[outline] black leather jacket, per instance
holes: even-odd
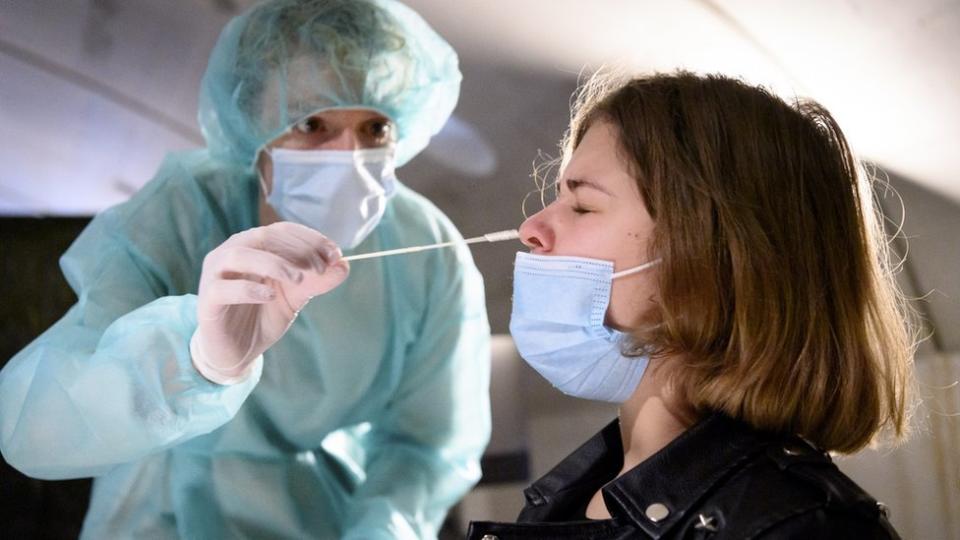
[[[472,522],[467,539],[486,540],[535,539],[778,539],[883,539],[900,538],[886,519],[885,509],[839,470],[826,455],[799,438],[774,435],[757,431],[745,424],[716,413],[698,423],[654,455],[612,482],[622,465],[622,448],[618,420],[611,423],[525,491],[526,503],[517,523]],[[602,494],[612,520],[588,520],[584,513],[590,497],[605,484]]]

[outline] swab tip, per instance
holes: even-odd
[[[512,230],[507,230],[485,234],[484,237],[488,242],[494,242],[517,239],[519,238],[519,233],[517,229],[510,229]]]

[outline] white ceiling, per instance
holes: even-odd
[[[621,65],[642,71],[684,69],[732,74],[775,89],[780,95],[813,97],[833,112],[860,156],[960,201],[960,2],[953,0],[808,0],[801,2],[793,0],[527,0],[512,2],[481,0],[410,0],[464,55],[533,68],[578,72],[586,65]]]
[[[955,57],[960,49],[960,1],[896,1],[640,0],[408,0],[410,4],[455,45],[465,62],[502,65],[555,78],[559,75],[572,78],[585,67],[607,63],[644,71],[683,68],[740,75],[789,97],[796,94],[817,98],[835,114],[859,154],[906,178],[960,201],[960,71]],[[197,86],[210,48],[231,10],[250,4],[250,0],[73,0],[0,3],[0,163],[0,214],[90,214],[124,199],[147,180],[167,151],[192,147],[201,142],[195,123]],[[520,103],[542,99],[535,84],[525,93],[513,94]],[[464,85],[496,86],[497,79],[469,80]],[[462,135],[467,125],[447,132]]]
[[[0,214],[88,215],[125,199],[150,178],[167,151],[198,146],[202,141],[194,119],[199,80],[218,31],[229,17],[206,5],[190,0],[167,0],[163,3],[146,0],[76,0],[68,2],[33,0],[29,2],[4,2],[0,7],[0,161],[5,165],[0,172]]]

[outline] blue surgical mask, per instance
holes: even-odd
[[[275,148],[269,151],[273,164],[273,186],[267,197],[267,201],[282,219],[299,223],[317,230],[344,248],[351,249],[360,244],[378,224],[384,213],[388,197],[394,192],[396,181],[392,148],[362,149],[349,151],[335,150],[295,150]]]
[[[609,303],[613,279],[638,272],[657,264],[657,260],[614,274],[612,262],[581,257],[547,256],[518,252],[516,258],[514,272],[514,291],[510,330],[520,355],[556,388],[569,395],[582,398],[619,403],[628,399],[639,383],[648,362],[648,357],[627,357],[622,353],[628,335],[603,325]]]

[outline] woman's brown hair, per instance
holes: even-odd
[[[724,76],[702,76],[683,72],[618,81],[607,75],[596,75],[579,91],[563,150],[567,158],[594,121],[609,121],[618,131],[620,146],[655,225],[649,255],[661,258],[657,309],[632,332],[638,346],[634,352],[678,358],[671,379],[680,399],[699,412],[720,411],[763,429],[799,434],[827,451],[852,452],[862,448],[886,427],[899,439],[907,432],[915,342],[910,312],[894,281],[873,189],[832,116],[816,102],[804,101],[791,106],[764,90]]]

